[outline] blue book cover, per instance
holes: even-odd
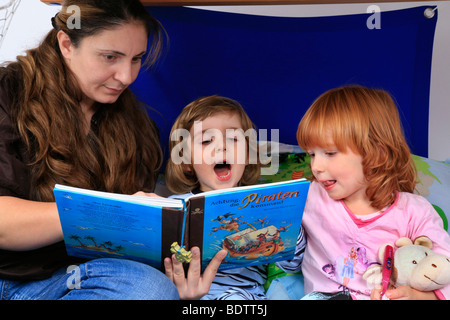
[[[305,180],[291,180],[291,181],[232,188],[212,191],[192,196],[184,200],[126,195],[95,191],[59,185],[55,185],[54,192],[68,255],[91,259],[103,257],[133,259],[163,270],[163,259],[172,255],[174,251],[187,250],[194,246],[200,247],[202,256],[202,267],[205,268],[216,253],[223,248],[229,251],[220,269],[229,269],[289,259],[293,257],[309,186],[309,182]]]
[[[264,184],[247,187],[240,187],[207,192],[187,198],[187,207],[190,213],[188,217],[189,223],[187,241],[191,247],[195,245],[201,247],[202,265],[204,269],[217,252],[223,248],[229,252],[218,270],[230,269],[279,261],[292,259],[294,255],[310,182],[302,179],[275,183]]]
[[[182,232],[181,228],[184,218],[184,205],[180,200],[151,197],[144,197],[101,192],[58,185],[55,185],[54,192],[65,242],[67,255],[85,258],[98,258],[102,257],[131,259],[146,263],[161,270],[163,257],[170,256],[170,244],[175,241],[180,241]],[[167,244],[168,240],[173,242]]]

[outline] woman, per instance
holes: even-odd
[[[4,299],[177,299],[178,293],[172,282],[160,272],[146,265],[126,260],[100,259],[89,261],[79,261],[66,256],[63,238],[52,190],[56,183],[97,190],[131,194],[153,191],[161,160],[158,132],[155,125],[139,107],[128,87],[137,77],[142,61],[147,54],[144,64],[151,65],[158,56],[163,39],[160,24],[150,16],[138,0],[64,1],[62,9],[52,20],[53,28],[38,47],[29,51],[15,62],[0,68],[0,287],[8,287],[8,292],[1,295]],[[70,28],[73,10],[67,10],[72,4],[79,7],[80,28]],[[150,37],[152,41],[147,52],[147,42]]]

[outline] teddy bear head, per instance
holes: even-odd
[[[423,236],[418,238],[413,242],[407,238],[401,238],[395,242],[398,248],[395,252],[394,257],[394,266],[391,280],[396,286],[407,285],[421,291],[430,291],[439,289],[450,283],[450,259],[446,256],[434,253],[431,249],[432,245],[431,239]]]

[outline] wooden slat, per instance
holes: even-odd
[[[215,1],[207,0],[140,0],[146,6],[197,6],[220,5],[276,5],[299,4],[330,4],[361,3],[371,3],[394,2],[403,2],[426,1],[434,1],[432,0],[374,0],[370,1],[360,0],[217,0]],[[40,0],[43,2],[49,4],[61,4],[63,0]]]

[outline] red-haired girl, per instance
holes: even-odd
[[[302,268],[305,279],[305,292],[337,292],[343,287],[347,296],[355,299],[380,298],[380,290],[369,288],[362,276],[367,265],[358,264],[353,266],[358,271],[352,274],[353,278],[341,277],[344,266],[342,259],[353,248],[365,253],[369,262],[376,263],[378,248],[386,242],[394,243],[400,237],[415,238],[426,234],[433,242],[435,251],[449,256],[450,250],[450,237],[443,227],[442,221],[430,203],[421,196],[413,194],[416,182],[416,171],[402,129],[397,107],[388,92],[357,86],[349,86],[328,91],[319,97],[306,112],[299,125],[297,135],[299,145],[310,154],[313,179],[309,193],[303,221],[307,237],[307,245]],[[433,292],[422,292],[409,287],[389,288],[385,296],[390,299],[437,299],[450,298],[450,285]],[[331,264],[336,268],[335,276],[330,279],[321,267]]]

